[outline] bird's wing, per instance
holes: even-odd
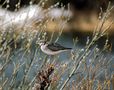
[[[64,47],[57,43],[52,43],[47,46],[49,49],[54,51],[63,50],[68,49]]]

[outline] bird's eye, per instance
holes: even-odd
[[[44,43],[41,43],[41,45],[44,45]]]

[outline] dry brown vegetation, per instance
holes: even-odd
[[[99,39],[105,35],[107,35],[108,30],[110,29],[113,23],[113,21],[112,21],[106,25],[111,16],[110,15],[110,14],[114,8],[114,6],[109,5],[106,11],[107,12],[101,12],[101,14],[98,19],[96,17],[98,23],[94,23],[94,29],[92,28],[94,32],[93,33],[92,38],[87,38],[86,44],[85,47],[80,48],[76,48],[76,47],[80,41],[76,38],[77,39],[73,39],[73,45],[74,43],[73,49],[70,53],[69,51],[69,56],[66,61],[65,59],[64,61],[60,60],[59,55],[58,56],[50,57],[41,53],[38,43],[41,40],[49,40],[53,42],[53,38],[57,38],[54,41],[57,42],[62,34],[65,28],[65,24],[67,28],[68,28],[66,23],[69,21],[70,17],[65,17],[63,16],[56,19],[57,18],[50,17],[48,16],[44,18],[39,20],[40,19],[29,18],[28,19],[29,15],[27,12],[28,17],[23,20],[27,23],[18,22],[14,22],[16,17],[12,20],[13,23],[10,22],[4,26],[4,22],[0,21],[3,25],[1,23],[0,32],[0,89],[3,90],[57,90],[110,90],[114,88],[114,74],[110,69],[112,68],[111,64],[114,62],[113,58],[110,54],[112,48],[110,44],[108,44],[108,36],[105,42],[104,47],[101,48],[103,49],[99,49],[96,43]],[[48,25],[52,26],[58,30],[60,32],[56,33],[55,32],[55,31],[51,33],[50,37],[49,39],[47,31]],[[45,12],[48,12],[53,9],[57,7],[59,3],[55,3],[57,4],[53,5],[47,9],[42,9],[41,12],[43,12],[47,15]],[[43,7],[46,2],[41,0],[38,5],[42,6]],[[86,25],[82,24],[84,23],[79,21],[78,26],[80,22],[83,26],[83,28],[88,25],[86,21],[85,23]],[[60,10],[66,11],[63,5]],[[53,26],[53,22],[57,24],[58,26],[54,25]],[[81,15],[79,19],[82,19]],[[32,7],[32,3],[30,3],[31,5]],[[60,22],[62,23],[57,23]]]

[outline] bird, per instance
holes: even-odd
[[[69,48],[59,45],[61,44],[55,43],[51,43],[44,41],[40,41],[38,44],[40,45],[41,51],[48,55],[56,55],[62,52],[64,52],[72,49],[73,48]]]

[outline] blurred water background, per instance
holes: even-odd
[[[47,4],[43,7],[46,8],[55,3],[60,1],[62,3],[66,6],[69,2],[71,5],[70,11],[68,11],[68,15],[72,15],[70,19],[64,28],[62,35],[59,38],[57,42],[62,45],[68,47],[70,47],[77,50],[80,49],[84,50],[84,47],[86,44],[88,37],[91,39],[93,31],[93,30],[97,24],[97,21],[96,23],[98,16],[96,15],[98,15],[100,11],[99,6],[103,7],[103,11],[105,11],[106,8],[109,0],[93,0],[95,1],[87,0],[49,0],[48,4]],[[25,64],[30,63],[31,57],[32,57],[34,52],[36,51],[36,55],[34,58],[36,63],[34,63],[34,66],[30,69],[32,69],[30,75],[31,76],[30,79],[32,79],[35,75],[40,67],[40,65],[43,61],[43,59],[46,55],[43,53],[42,53],[40,49],[39,47],[35,47],[34,44],[31,49],[31,53],[28,53],[24,55],[25,52],[21,51],[18,49],[15,51],[12,52],[16,54],[10,58],[13,60],[14,60],[15,63],[21,63]],[[56,26],[59,22],[60,23],[58,19],[57,22],[58,23],[51,22],[50,21],[48,26],[47,24],[47,31],[49,36],[48,36],[49,38],[54,29],[55,31],[54,36],[52,41],[55,41],[57,37],[57,31],[58,33]],[[114,53],[114,28],[112,25],[111,29],[108,34],[109,34],[108,39],[109,37],[109,44],[113,45],[112,46],[112,52],[106,56],[109,57],[113,57]],[[61,53],[58,59],[58,62],[65,63],[66,63],[70,62],[69,58],[71,53],[70,50],[69,52]],[[9,15],[13,15],[14,13],[14,17],[19,13],[17,12],[22,12],[17,10],[16,15],[14,12],[15,8],[15,4],[19,1],[17,0],[10,0],[9,4],[8,13],[12,13]],[[11,77],[12,72],[15,65],[14,63],[11,63],[6,70],[6,77]],[[22,77],[24,74],[24,70],[25,66],[23,65],[19,71],[17,77],[17,83],[20,83],[21,79],[22,81]],[[106,37],[102,37],[97,43],[97,44],[100,49],[104,46],[107,35]],[[22,9],[24,12],[24,7],[25,8],[29,7],[29,1],[31,0],[22,0],[20,5],[23,9]],[[54,17],[57,15],[61,15],[62,12],[58,9],[54,11],[52,11],[52,14],[55,15]],[[114,73],[114,58],[113,58],[111,67],[110,73]],[[78,42],[74,48],[73,43],[73,39],[76,39],[74,38],[78,38]],[[2,10],[1,8],[0,14],[3,14],[4,9],[6,8],[6,4],[4,4]],[[39,0],[33,0],[35,5],[35,3],[39,3]],[[0,3],[3,4],[4,0],[1,0]],[[17,22],[16,19],[14,22],[18,23]],[[66,16],[67,13],[64,12]],[[37,20],[39,18],[37,15]],[[41,53],[39,55],[39,50]],[[36,17],[37,13],[35,16],[35,19]],[[59,8],[61,7],[59,6],[58,6]],[[41,16],[42,16],[43,15],[38,15]],[[29,23],[31,20],[30,18],[30,20]],[[32,10],[34,10],[33,8]],[[43,17],[39,17],[41,18]],[[1,59],[3,59],[2,57]],[[113,5],[113,2],[112,3]],[[18,60],[19,59],[21,60]]]

